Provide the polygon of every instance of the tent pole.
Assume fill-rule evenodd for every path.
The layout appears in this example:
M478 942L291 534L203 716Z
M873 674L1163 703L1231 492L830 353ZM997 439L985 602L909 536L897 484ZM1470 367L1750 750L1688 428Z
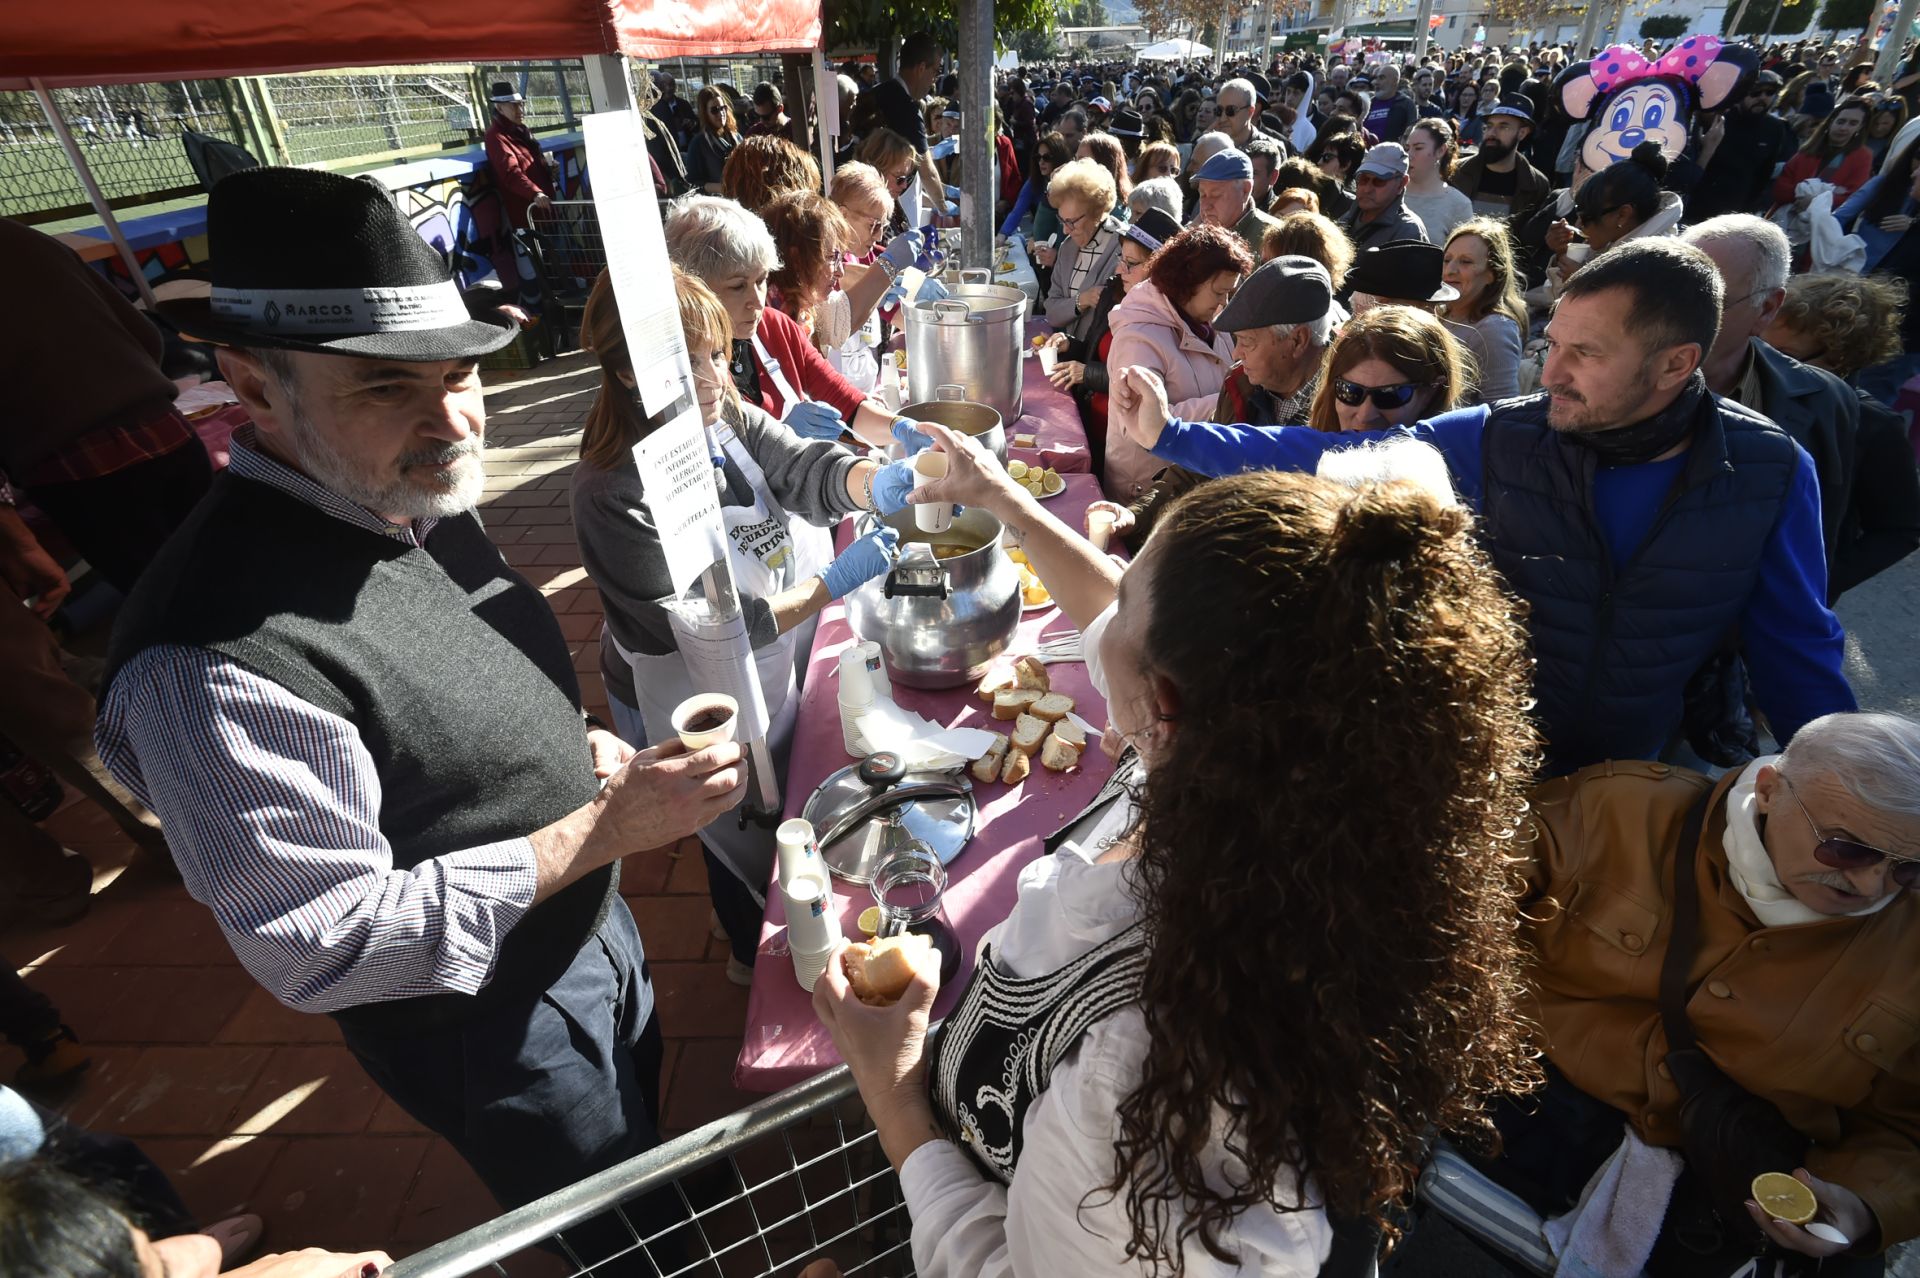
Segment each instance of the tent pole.
M994 104L995 47L994 30L994 0L960 0L958 66L962 119L959 155L964 182L961 214L961 265L992 270L994 234L997 230L996 199L998 164L995 152ZM944 201L940 191L928 193L934 207L939 209Z
M124 235L106 199L71 132L52 94L38 78L30 78L29 82L70 163L80 179L95 212L102 222L137 290L149 309L156 307L156 299L134 252Z

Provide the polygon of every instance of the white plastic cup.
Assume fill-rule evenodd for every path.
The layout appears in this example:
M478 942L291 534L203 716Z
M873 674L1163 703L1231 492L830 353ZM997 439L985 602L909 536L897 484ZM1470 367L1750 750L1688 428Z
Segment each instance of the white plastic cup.
M853 644L842 650L838 657L839 679L838 698L842 705L864 709L873 703L877 693L867 661L867 654L861 651L863 645Z
M1087 512L1086 519L1088 541L1097 550L1106 551L1113 531L1115 520L1114 514L1110 511L1094 509Z
M860 654L876 693L880 697L891 699L892 693L890 677L886 669L882 649L876 641L866 641L853 646Z
M953 515L952 503L914 503L914 515L916 527L925 532L943 532L950 528ZM913 459L914 470L922 483L944 478L948 470L949 459L946 453L927 449Z
M1043 374L1050 377L1057 365L1059 352L1053 344L1050 342L1038 348L1038 358Z
M739 707L735 698L720 693L701 693L687 699L675 708L671 716L671 723L684 747L689 751L697 751L718 743L734 741L738 727ZM724 710L727 714L726 721L714 728L696 730L689 727L689 721L708 710Z
M811 822L799 817L782 822L776 829L778 880L784 886L806 877L823 883L827 882L827 872L817 850L815 831Z
M1592 252L1592 246L1585 242L1576 241L1568 244L1564 252L1568 260L1577 265L1583 264L1589 260Z
M841 938L836 899L830 887L813 877L801 877L781 887L788 925L788 944L792 955L797 981L810 993Z

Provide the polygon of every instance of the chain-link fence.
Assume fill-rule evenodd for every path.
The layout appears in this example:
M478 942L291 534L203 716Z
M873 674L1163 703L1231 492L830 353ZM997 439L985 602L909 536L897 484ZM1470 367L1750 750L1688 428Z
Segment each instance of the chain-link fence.
M347 167L396 160L479 142L489 119L488 86L504 79L528 98L525 121L536 133L577 127L578 117L590 109L583 65L576 61L525 64L445 64L344 70L237 79L102 86L54 90L54 98L108 200L116 207L144 205L200 192L181 140L188 129L242 145L264 163ZM0 214L36 223L88 214L86 195L32 92L0 92Z
M202 192L181 141L189 129L240 145L265 163L355 168L479 143L490 118L489 86L503 80L526 98L525 122L536 133L573 129L591 107L584 66L578 59L535 63L449 63L324 71L274 76L57 89L53 96L108 200L115 208L136 208ZM0 215L48 223L91 213L85 192L32 92L0 91ZM706 83L730 84L746 99L759 81L784 82L779 56L676 59L633 67L637 80L657 68L675 76L677 94L691 102Z

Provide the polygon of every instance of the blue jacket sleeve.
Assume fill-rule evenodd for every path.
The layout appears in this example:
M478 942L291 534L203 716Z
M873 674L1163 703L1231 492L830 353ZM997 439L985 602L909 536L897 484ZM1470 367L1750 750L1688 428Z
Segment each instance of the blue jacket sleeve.
M1805 722L1828 713L1856 711L1857 703L1843 671L1844 631L1827 605L1827 578L1818 484L1811 458L1801 449L1797 473L1781 513L1764 547L1760 572L1742 620L1742 643L1756 699L1769 720L1775 738L1784 746Z
M1255 469L1315 471L1321 456L1327 452L1400 435L1433 445L1445 458L1457 493L1477 510L1481 494L1480 439L1489 412L1483 405L1447 413L1415 425L1388 431L1330 434L1307 427L1263 427L1205 422L1169 421L1153 451L1157 457L1213 478Z
M1851 221L1864 211L1884 179L1877 175L1866 182L1845 201L1833 210L1833 214L1843 231L1851 230Z
M1033 207L1037 194L1037 182L1031 178L1023 187L1000 229L1000 234L1010 236L1016 233L1022 220Z

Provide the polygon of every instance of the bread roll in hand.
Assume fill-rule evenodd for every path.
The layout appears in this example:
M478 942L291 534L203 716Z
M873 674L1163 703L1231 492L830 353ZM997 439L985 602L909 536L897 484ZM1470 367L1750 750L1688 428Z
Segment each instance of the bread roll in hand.
M931 937L911 932L867 942L854 942L845 947L841 957L850 987L861 1002L874 1006L886 1006L897 1002L911 981L921 957L932 948Z

